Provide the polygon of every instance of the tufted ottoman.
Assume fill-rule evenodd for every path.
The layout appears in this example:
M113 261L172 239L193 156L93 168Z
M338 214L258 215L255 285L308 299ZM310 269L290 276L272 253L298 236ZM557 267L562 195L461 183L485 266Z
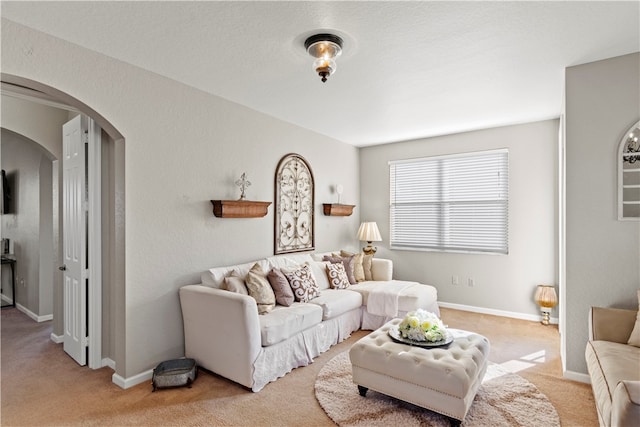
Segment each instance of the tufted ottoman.
M453 425L459 424L467 414L485 374L490 346L488 339L480 335L461 330L449 329L455 340L447 346L431 348L424 348L398 343L392 340L387 333L390 328L399 324L402 319L393 319L354 344L349 353L352 366L353 380L358 386L361 395L365 396L368 388L447 416Z

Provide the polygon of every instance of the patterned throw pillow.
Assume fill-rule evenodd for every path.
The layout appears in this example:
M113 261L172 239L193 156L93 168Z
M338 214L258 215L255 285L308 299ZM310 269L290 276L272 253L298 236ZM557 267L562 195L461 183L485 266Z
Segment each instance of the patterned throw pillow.
M275 294L276 302L281 305L289 307L295 300L293 292L287 279L279 268L272 268L267 277Z
M290 270L282 270L288 280L295 297L296 301L303 302L307 302L314 298L320 296L320 292L318 289L317 284L311 270L311 267L306 263L296 269Z
M343 263L330 263L326 265L326 270L327 274L330 284L331 288L336 289L347 289L350 285Z
M246 284L249 295L255 299L257 304L259 314L264 314L270 312L275 306L276 301L274 292L264 272L257 262L249 271L245 279Z
M355 284L357 282L354 276L354 256L342 257L334 253L333 256L329 256L325 255L323 258L323 261L328 261L332 263L343 263L345 270L347 276L350 284Z

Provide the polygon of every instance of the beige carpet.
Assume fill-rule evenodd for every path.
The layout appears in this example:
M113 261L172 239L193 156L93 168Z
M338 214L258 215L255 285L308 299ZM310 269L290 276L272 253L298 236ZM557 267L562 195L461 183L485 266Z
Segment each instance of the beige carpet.
M335 425L322 409L315 397L314 384L321 368L335 356L349 349L354 342L367 335L370 331L359 331L321 355L309 366L297 369L265 387L260 393L254 393L239 385L209 372L201 371L192 387L153 391L149 381L123 391L111 382L112 369L106 368L94 370L78 366L62 349L62 345L50 342L51 322L36 323L15 308L1 309L0 423L3 427L20 426L197 426L201 425L214 426L330 426ZM534 384L550 399L558 412L562 426L598 426L593 396L589 385L562 379L558 330L553 327L545 327L537 323L442 308L442 319L451 327L476 331L490 339L491 349L489 359L497 363L525 362L518 374Z
M354 426L388 426L392 425L446 427L450 424L448 419L444 416L371 390L363 397L359 395L357 387L352 380L350 359L347 350L327 362L318 375L315 385L316 398L329 417L341 427ZM547 427L560 426L559 416L550 401L531 383L518 375L509 372L498 365L491 362L473 404L463 422L462 426L543 426Z

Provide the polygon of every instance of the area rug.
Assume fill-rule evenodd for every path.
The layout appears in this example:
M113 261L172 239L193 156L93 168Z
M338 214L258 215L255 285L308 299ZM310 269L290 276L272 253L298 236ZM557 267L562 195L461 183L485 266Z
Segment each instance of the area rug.
M357 387L352 380L351 365L347 350L331 359L320 371L315 382L315 394L319 403L328 416L339 426L388 426L392 425L448 427L450 423L446 417L430 411L371 390L363 397L359 395ZM550 401L533 384L516 374L507 371L496 364L490 363L478 393L462 425L466 427L479 426L560 426L559 416Z

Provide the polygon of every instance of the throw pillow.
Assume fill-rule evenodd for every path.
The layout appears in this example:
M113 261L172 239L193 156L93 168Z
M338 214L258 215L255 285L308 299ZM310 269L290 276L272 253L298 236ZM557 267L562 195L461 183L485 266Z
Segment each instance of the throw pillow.
M249 295L255 299L257 304L259 314L265 314L274 309L276 300L274 292L263 270L257 262L249 271L245 280Z
M350 285L343 263L329 263L326 265L326 269L328 280L329 278L330 287L334 289L347 289Z
M336 256L333 254L335 256L324 256L322 261L328 261L332 263L343 263L345 270L350 284L358 283L357 282L354 276L354 256L346 257Z
M320 292L318 289L317 284L311 270L311 267L306 263L296 269L290 270L283 270L283 273L288 280L295 297L296 301L303 302L307 302L314 298L320 296Z
M639 308L638 313L636 317L636 321L633 329L628 341L628 344L633 346L640 347L640 290L638 290L637 293L639 304Z
M373 254L369 255L365 254L363 254L363 267L365 278L368 281L373 280L372 273L372 264Z
M340 253L342 257L346 257L353 256L354 258L353 270L354 270L353 274L356 282L361 282L366 280L364 270L363 263L364 253L354 254L343 250L342 249Z
M243 278L237 275L233 274L224 278L224 289L233 292L245 295L248 295L248 291Z
M270 270L267 276L267 280L268 279L274 292L277 304L289 307L294 301L294 295L292 290L287 279L281 271L276 268Z

